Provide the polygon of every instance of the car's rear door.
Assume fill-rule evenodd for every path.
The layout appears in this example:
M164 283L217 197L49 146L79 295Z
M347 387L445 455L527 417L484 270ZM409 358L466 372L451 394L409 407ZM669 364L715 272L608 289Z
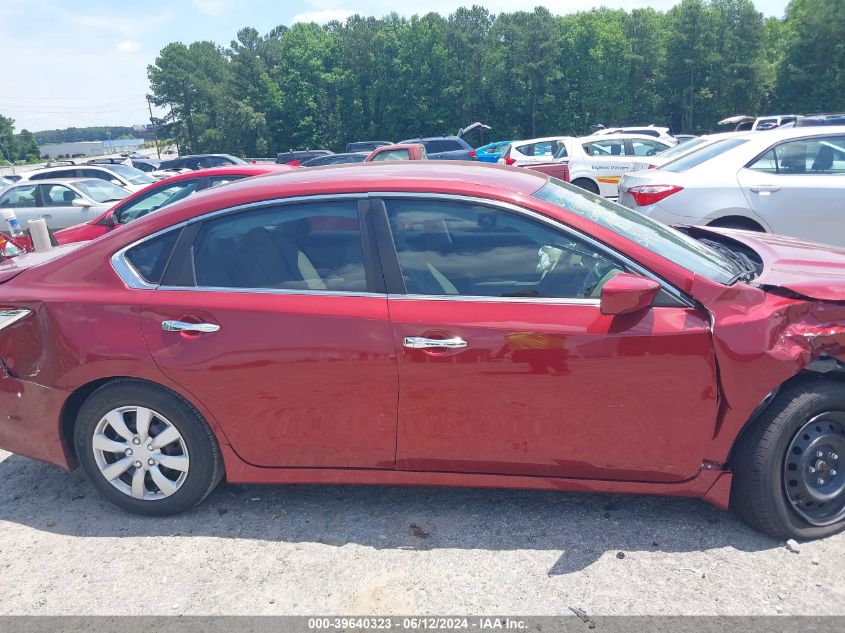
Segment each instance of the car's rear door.
M79 207L73 205L73 201L78 199L83 200L82 196L65 185L55 184L39 184L41 204L40 215L51 229L60 229L76 225L93 219L98 214L91 206Z
M394 467L397 413L397 367L383 281L371 255L366 222L366 200L349 198L315 199L256 206L216 215L186 228L170 262L166 276L142 311L143 332L156 362L168 377L190 392L210 410L238 455L251 464L274 467L390 468Z
M845 214L845 134L789 140L778 144L740 170L737 177L746 199L754 212L766 222L773 232L818 242L845 245L842 223Z
M402 469L654 481L681 481L696 475L714 427L717 408L715 363L707 314L685 302L684 296L664 291L654 306L640 313L613 317L601 314L599 296L603 283L632 265L600 245L526 211L473 200L424 196L385 199L386 224L381 241L395 345L399 351L399 416L397 467Z

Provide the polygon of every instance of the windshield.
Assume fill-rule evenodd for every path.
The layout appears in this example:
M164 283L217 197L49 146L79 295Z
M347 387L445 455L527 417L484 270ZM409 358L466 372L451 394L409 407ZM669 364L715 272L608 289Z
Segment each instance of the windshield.
M130 195L129 191L108 181L97 179L90 179L88 180L78 181L75 183L78 188L89 197L100 203L121 200Z
M680 173L697 166L703 163L747 142L747 139L734 138L720 140L684 155L662 166L660 170L676 173Z
M724 256L694 239L668 226L627 208L554 178L550 178L533 196L588 219L670 260L692 272L724 284L732 283L743 271Z
M132 184L139 185L149 184L157 181L137 168L119 164L114 165L109 165L108 169L119 175Z

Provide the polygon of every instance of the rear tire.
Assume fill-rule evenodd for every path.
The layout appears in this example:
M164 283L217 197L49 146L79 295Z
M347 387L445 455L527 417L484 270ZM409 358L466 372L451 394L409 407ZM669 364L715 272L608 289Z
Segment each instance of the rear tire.
M571 182L573 185L595 194L598 195L600 192L599 188L597 184L591 180L587 178L578 178Z
M121 379L110 382L93 392L80 408L74 431L74 441L78 459L92 484L111 502L129 512L157 516L177 514L198 505L217 485L223 477L222 459L215 436L201 415L190 403L169 390L137 380Z
M721 228L742 230L760 232L765 232L765 230L758 224L752 220L741 218L725 218L727 219L717 220L710 223L709 226Z
M819 379L803 379L785 387L743 437L733 460L734 476L731 504L735 512L748 524L758 530L779 538L815 539L841 532L845 526L845 439L845 385L831 380Z

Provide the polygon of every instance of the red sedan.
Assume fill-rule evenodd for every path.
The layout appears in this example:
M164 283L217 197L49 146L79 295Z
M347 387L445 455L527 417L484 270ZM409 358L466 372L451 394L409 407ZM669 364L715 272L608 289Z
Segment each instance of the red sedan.
M95 239L119 226L185 198L201 190L244 178L289 170L290 166L271 164L248 164L205 169L181 174L161 180L124 199L106 212L88 222L57 231L54 235L58 244L64 244Z
M144 217L94 242L27 254L0 265L0 447L70 469L81 465L99 492L124 509L156 516L182 511L200 502L219 482L444 485L667 494L698 497L736 511L753 526L771 534L804 538L833 534L845 525L845 328L845 251L774 236L696 227L686 234L531 170L426 161L319 168L251 179L203 192Z

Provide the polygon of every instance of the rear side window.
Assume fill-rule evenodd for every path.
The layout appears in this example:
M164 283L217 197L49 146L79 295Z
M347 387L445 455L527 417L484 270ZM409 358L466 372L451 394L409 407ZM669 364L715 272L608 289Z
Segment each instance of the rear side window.
M373 162L378 161L405 160L409 160L409 150L405 149L399 149L395 150L388 150L380 152L373 157Z
M126 251L126 259L143 279L148 283L155 285L160 283L171 254L181 231L176 229L155 238L146 241Z
M367 288L357 204L353 201L331 201L310 204L284 205L233 214L207 221L201 229L193 246L194 266L196 285L202 287L242 289L279 289L313 291L341 291L364 292Z
M37 185L23 185L9 189L0 199L0 208L25 208L38 206L36 199L36 189Z
M747 139L725 139L711 144L680 157L664 165L660 170L680 173L697 166L726 152L747 142Z

